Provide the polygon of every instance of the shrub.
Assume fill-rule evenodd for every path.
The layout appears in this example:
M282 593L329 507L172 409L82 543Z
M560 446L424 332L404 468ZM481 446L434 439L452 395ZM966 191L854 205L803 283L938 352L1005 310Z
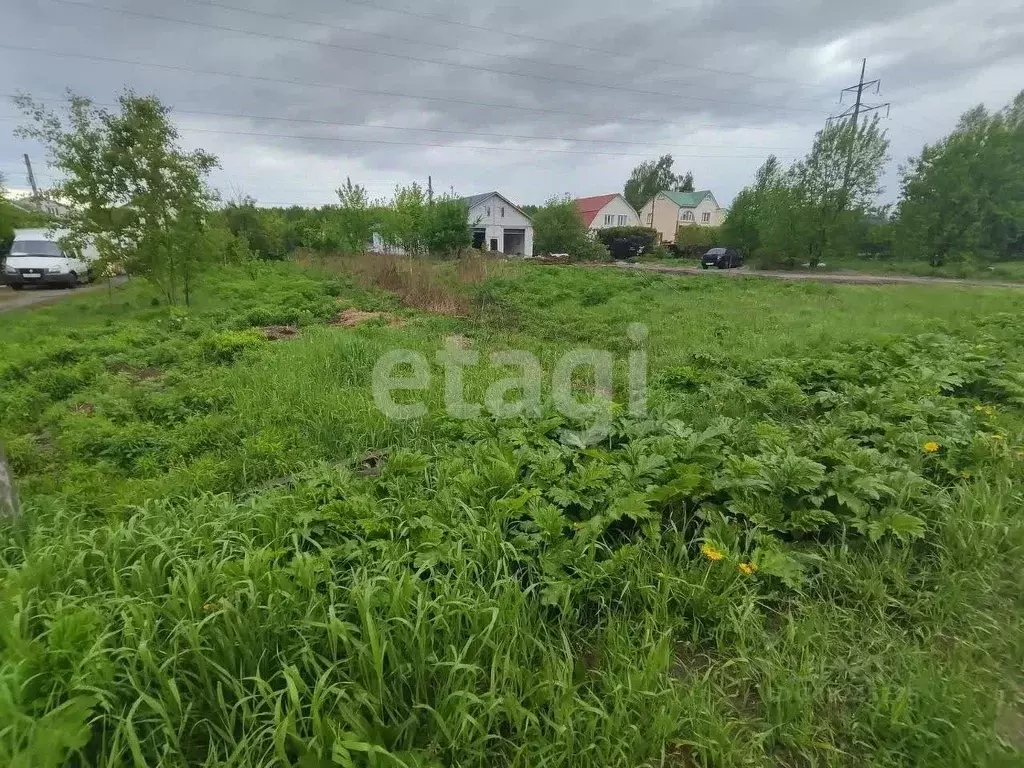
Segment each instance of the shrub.
M224 222L233 235L245 243L249 252L264 260L283 260L287 254L287 235L288 225L282 213L278 209L257 207L256 202L253 198L245 197L239 201L230 203L221 211Z
M229 330L211 334L202 341L202 351L204 358L211 362L222 363L230 363L248 350L254 349L266 343L266 338L257 331L253 330L233 331Z
M424 223L423 241L431 254L449 257L459 257L465 249L472 245L472 235L468 221L468 210L466 204L457 198L445 196L439 199L427 207Z
M682 226L678 228L675 242L671 248L679 258L698 258L710 249L725 245L722 239L722 231L720 227Z
M535 232L535 251L540 254L547 253L568 253L573 260L585 261L598 260L607 260L609 256L608 249L600 242L591 237L574 201L567 197L561 198L553 197L533 217Z
M598 239L609 251L612 258L618 260L635 258L650 253L657 243L658 235L657 231L652 228L634 226L636 227L615 227L599 230L597 234Z

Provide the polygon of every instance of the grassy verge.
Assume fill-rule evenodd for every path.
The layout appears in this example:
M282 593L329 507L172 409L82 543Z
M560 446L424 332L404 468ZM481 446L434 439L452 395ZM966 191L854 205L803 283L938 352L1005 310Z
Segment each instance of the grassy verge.
M189 313L154 305L143 285L6 317L0 348L0 432L21 480L27 518L1 533L0 762L11 765L245 765L486 766L1013 765L1022 760L1024 703L1020 491L1024 364L1018 319L1024 298L1007 290L703 281L572 268L523 266L485 274L444 266L421 275L407 264L327 263L227 271L212 280ZM378 413L368 384L376 360L395 347L433 355L455 334L480 356L513 348L534 352L546 373L542 410L528 419L453 418L444 411L442 369L432 361L425 419L391 422ZM564 437L577 424L549 406L550 371L566 349L591 346L614 353L616 392L622 393L632 343L624 325L640 320L649 328L650 409L630 416L621 393L609 436L587 449ZM504 372L483 364L465 370L469 400L477 400ZM330 323L346 307L388 314L352 328ZM261 329L283 324L298 332L271 342Z

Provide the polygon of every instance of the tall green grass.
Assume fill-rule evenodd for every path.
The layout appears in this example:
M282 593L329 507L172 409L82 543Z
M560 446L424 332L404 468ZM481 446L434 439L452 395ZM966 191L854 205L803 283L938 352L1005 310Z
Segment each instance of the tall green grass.
M1020 765L1024 674L1020 407L1024 390L1018 296L1009 291L805 286L673 279L542 267L462 288L480 314L464 319L423 315L345 280L281 266L226 273L213 281L188 315L151 304L143 286L12 317L0 342L0 431L22 480L25 518L0 533L0 765L474 766ZM524 422L452 421L442 411L441 380L425 395L431 415L416 424L387 422L371 405L369 373L379 354L398 345L432 356L446 334L461 333L481 352L514 347L535 351L546 364L575 343L626 352L625 323L638 319L650 325L652 418L619 418L608 440L585 450L561 442L561 417ZM325 327L340 305L401 314L405 326ZM284 322L300 326L296 340L266 342L255 329ZM496 374L482 367L469 374L469 391L479 394ZM724 552L717 562L701 552L706 543Z

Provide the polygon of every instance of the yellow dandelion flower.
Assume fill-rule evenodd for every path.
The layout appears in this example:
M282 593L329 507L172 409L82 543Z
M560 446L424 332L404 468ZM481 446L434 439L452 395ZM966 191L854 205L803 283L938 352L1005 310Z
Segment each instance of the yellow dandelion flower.
M724 557L724 553L713 545L711 543L705 542L701 547L701 553L712 562L716 562L722 560Z
M203 607L204 611L209 612L213 611L214 610L216 606L212 603L206 603Z
M939 443L934 441L930 441L923 444L923 450L927 453L935 453L939 451L940 447Z
M757 566L753 563L740 563L738 567L742 574L748 576L752 575L757 572Z

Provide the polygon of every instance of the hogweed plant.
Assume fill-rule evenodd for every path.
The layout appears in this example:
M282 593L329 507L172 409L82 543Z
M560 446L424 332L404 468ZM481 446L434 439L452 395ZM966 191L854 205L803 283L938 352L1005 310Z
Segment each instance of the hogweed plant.
M466 369L481 366L482 358L478 350L463 348L458 337L449 337L445 346L435 354L436 363L443 369L445 413L455 420L477 420L485 411L497 420L541 415L545 374L538 356L525 350L499 350L489 354L488 362L494 369L514 369L516 374L499 378L488 387L481 403L467 402L464 375ZM563 429L564 440L584 446L597 444L608 437L613 419L615 358L612 352L590 348L571 348L562 353L555 362L550 373L549 399L557 412L572 422L582 424L582 429ZM395 392L423 392L431 388L433 378L429 359L422 352L406 349L393 349L381 356L372 369L371 386L375 405L386 418L404 421L425 418L430 411L424 402L397 402ZM627 355L626 370L629 416L641 420L647 413L647 387L648 359L645 346L649 333L645 324L633 323L627 326L627 337L632 349ZM588 383L581 383L581 371L591 373ZM579 397L580 391L590 391L588 400Z
M279 263L213 274L190 311L153 306L141 280L117 290L124 301L75 300L31 313L5 313L0 338L0 432L22 502L22 518L0 522L0 765L15 768L184 766L408 768L865 766L982 766L1021 763L1021 604L1024 367L1019 323L1020 296L978 296L972 289L787 286L750 280L659 281L581 269L525 269L513 280L486 283L493 324L402 310L394 298ZM363 310L402 312L405 324L332 325L340 303ZM622 389L600 414L576 409L611 381ZM622 337L622 319L642 306L650 334ZM935 331L938 312L971 319L956 331ZM374 402L420 408L390 419ZM295 333L272 341L264 329L287 325Z

